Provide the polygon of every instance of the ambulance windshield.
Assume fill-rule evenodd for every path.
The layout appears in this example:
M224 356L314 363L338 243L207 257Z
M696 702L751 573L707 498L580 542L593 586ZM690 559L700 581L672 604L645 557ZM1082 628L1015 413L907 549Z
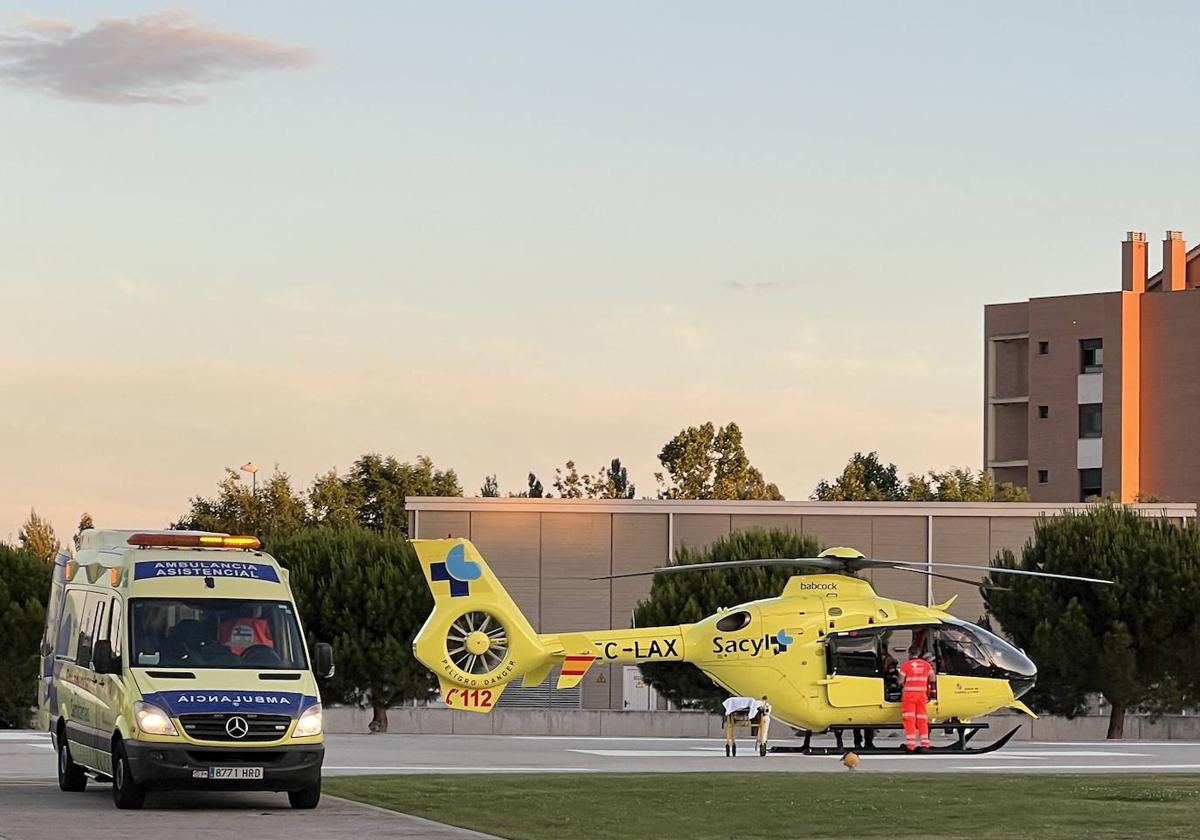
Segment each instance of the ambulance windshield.
M308 668L304 646L293 606L287 602L226 599L133 599L130 603L130 646L133 667L179 668L194 669L239 668L265 670L295 670Z

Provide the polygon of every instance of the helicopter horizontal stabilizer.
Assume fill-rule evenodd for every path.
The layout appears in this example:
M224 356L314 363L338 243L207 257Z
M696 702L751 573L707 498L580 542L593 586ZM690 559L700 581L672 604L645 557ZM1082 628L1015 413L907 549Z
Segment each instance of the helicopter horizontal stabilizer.
M559 689L573 688L581 682L595 661L596 657L589 655L569 655L564 658L559 678L555 687Z

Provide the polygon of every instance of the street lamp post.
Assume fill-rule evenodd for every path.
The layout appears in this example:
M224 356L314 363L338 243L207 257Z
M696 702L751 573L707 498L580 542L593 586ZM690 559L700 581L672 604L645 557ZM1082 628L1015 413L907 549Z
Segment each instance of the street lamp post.
M252 493L256 495L257 487L257 473L260 467L252 462L248 462L240 468L242 471L250 473L252 476Z

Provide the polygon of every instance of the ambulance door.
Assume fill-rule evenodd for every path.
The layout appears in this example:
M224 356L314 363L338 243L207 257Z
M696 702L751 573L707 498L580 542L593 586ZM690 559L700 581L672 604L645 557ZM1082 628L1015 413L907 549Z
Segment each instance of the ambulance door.
M69 559L65 552L61 552L56 559L51 590L48 602L43 637L39 651L40 663L38 694L38 728L42 731L48 731L58 715L57 691L54 686L56 651L56 639L61 619L63 602L65 597L65 581L64 568Z
M97 770L112 775L111 736L116 726L116 718L124 702L123 681L120 675L96 673L93 661L92 700L95 716L95 742ZM122 651L120 636L123 627L122 616L122 602L119 596L104 597L96 615L95 641L108 641L111 646L114 662L119 661Z
M63 723L68 742L79 742L75 730L79 701L77 695L76 679L78 646L80 635L80 624L86 600L86 592L76 589L68 589L64 599L55 644L55 674L50 691L50 703ZM72 755L76 762L85 748L82 744L71 743Z
M826 639L827 677L825 681L829 705L840 708L848 708L866 706L881 706L884 701L884 682L881 668L880 639L878 632L867 630L830 634Z
M102 683L101 676L93 671L92 653L101 628L107 620L111 597L98 592L87 592L81 622L77 650L74 686L75 690L75 705L73 709L70 737L72 744L72 754L76 762L97 770L101 769L100 745L106 741L100 730L103 702L101 697ZM76 741L83 747L76 753Z

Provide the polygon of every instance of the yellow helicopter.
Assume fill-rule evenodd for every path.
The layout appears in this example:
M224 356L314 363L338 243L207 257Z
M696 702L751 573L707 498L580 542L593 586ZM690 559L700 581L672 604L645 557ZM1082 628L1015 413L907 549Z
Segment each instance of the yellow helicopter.
M779 596L728 608L691 625L540 634L533 629L474 546L466 539L412 541L436 604L413 642L414 655L438 677L443 700L452 708L485 713L493 709L507 684L520 677L524 686L538 686L559 666L558 689L575 687L595 664L691 661L718 685L737 696L769 697L772 716L805 734L804 746L773 749L818 754L841 754L843 732L854 731L857 752L885 751L872 743L879 729L899 729L901 691L894 668L910 648L920 649L934 662L936 688L928 708L931 729L957 734L956 742L933 750L986 753L1005 745L1019 726L988 746L970 747L971 738L988 725L971 720L1006 707L1035 716L1019 698L1035 685L1037 667L1024 653L994 634L947 612L954 599L930 608L880 597L868 582L850 575L866 568L893 568L971 583L932 569L980 569L951 563L910 563L869 559L851 548L832 548L817 556L677 565L613 577L686 572L743 566L786 565L821 571L792 576ZM1032 575L1104 584L1111 581L994 567L988 572ZM812 745L812 734L829 732L837 738L835 748Z

